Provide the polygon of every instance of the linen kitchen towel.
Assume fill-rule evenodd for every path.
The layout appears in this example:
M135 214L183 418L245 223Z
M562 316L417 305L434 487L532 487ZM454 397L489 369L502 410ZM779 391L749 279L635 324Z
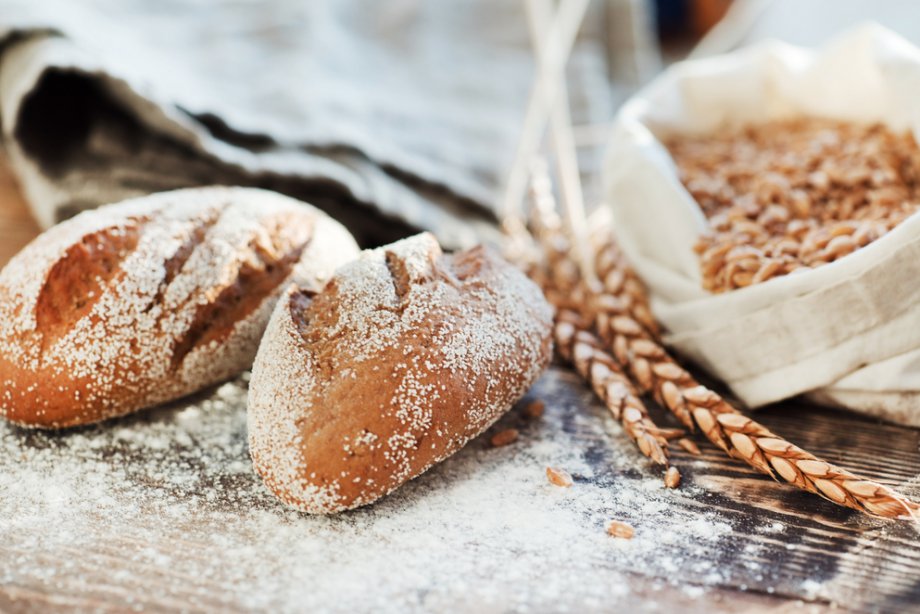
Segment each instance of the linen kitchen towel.
M39 221L46 226L82 210L130 196L191 185L223 183L259 186L284 192L318 205L346 223L363 244L385 242L419 228L433 231L445 245L459 248L495 234L494 202L514 149L533 75L533 59L522 2L515 0L442 1L404 0L382 3L366 0L261 1L217 0L0 0L0 114L4 146ZM575 47L569 71L575 120L582 123L607 120L612 104L600 3L594 3Z

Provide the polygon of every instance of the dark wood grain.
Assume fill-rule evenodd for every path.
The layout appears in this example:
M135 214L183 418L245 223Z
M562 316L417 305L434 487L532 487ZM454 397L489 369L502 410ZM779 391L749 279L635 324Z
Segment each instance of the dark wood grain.
M735 551L726 553L726 565L739 570L738 582L760 591L764 588L762 577L771 577L776 593L802 598L812 597L858 609L895 612L912 610L920 604L920 543L916 526L910 523L873 520L768 479L748 467L730 459L710 445L702 446L703 456L684 470L689 482L724 492L706 501L725 515L738 517L735 526L745 527L745 517L774 518L785 527L780 535L740 531L738 544L759 546L753 558ZM762 423L807 449L843 467L881 481L916 496L920 491L917 474L920 469L920 430L889 425L847 413L791 402L757 413ZM744 565L754 560L762 565L756 574L744 574ZM675 453L677 465L686 464L686 452ZM821 586L803 586L803 577Z
M744 464L728 457L700 436L695 437L703 454L694 457L675 445L672 451L673 464L681 470L684 486L700 486L708 493L704 498L682 497L679 506L703 506L716 511L735 528L733 537L715 554L722 569L731 570L725 587L787 598L843 606L855 611L892 612L920 611L920 532L914 523L873 519L810 494L773 481ZM756 412L757 419L778 434L840 466L892 486L916 498L920 495L920 430L889 424L855 414L792 401ZM619 442L584 441L596 451L596 466L605 467L607 450ZM783 527L775 533L754 530L769 518ZM574 388L582 384L575 375L561 372L558 376ZM675 423L658 408L655 417L660 425ZM622 475L599 475L614 487ZM687 581L701 580L685 573Z

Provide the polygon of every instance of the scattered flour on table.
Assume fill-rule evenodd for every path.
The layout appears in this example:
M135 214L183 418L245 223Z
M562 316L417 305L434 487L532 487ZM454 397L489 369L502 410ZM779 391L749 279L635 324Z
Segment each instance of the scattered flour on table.
M733 536L731 523L705 502L708 493L692 485L671 492L643 462L613 422L575 407L591 397L569 392L571 403L549 406L542 420L528 420L514 410L494 428L518 427L522 436L514 444L495 449L487 443L491 430L444 463L373 506L333 517L310 517L287 510L275 501L252 470L246 449L245 376L205 396L141 415L65 433L30 432L0 423L0 585L72 595L94 595L140 609L153 604L196 610L353 611L400 612L416 610L475 609L483 611L601 610L630 599L639 582L645 591L679 586L690 601L704 595L708 586L728 583L727 567L718 557ZM565 468L576 480L572 488L553 487L543 473L548 465ZM613 517L635 526L635 538L627 540L608 537L604 527ZM537 397L560 385L558 377L546 375L536 387ZM691 504L674 505L675 497Z

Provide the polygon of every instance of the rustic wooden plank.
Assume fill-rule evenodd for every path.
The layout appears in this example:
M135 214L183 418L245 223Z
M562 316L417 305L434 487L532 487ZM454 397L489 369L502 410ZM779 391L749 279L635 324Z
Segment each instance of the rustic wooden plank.
M916 524L875 520L766 478L746 465L729 458L697 436L703 454L697 458L676 447L672 458L683 474L685 487L702 486L708 495L683 499L680 505L701 505L717 511L734 526L733 545L715 553L723 568L732 570L727 585L784 595L792 598L825 600L859 610L900 612L920 604L920 543ZM756 417L768 427L797 444L845 468L889 484L916 497L920 494L920 431L853 414L792 401L758 412ZM761 524L765 518L776 522L782 529L766 533L756 530L754 520ZM619 476L609 476L612 488Z
M184 407L179 405L72 432L55 433L14 430L0 426L0 472L14 472L37 451L51 452L56 464L86 464L87 471L102 461L117 479L138 489L170 493L164 510L121 518L121 510L99 509L108 518L88 518L72 541L55 542L50 550L39 540L17 534L0 537L0 610L25 611L31 608L116 610L126 604L154 612L185 608L204 611L245 611L251 569L273 564L272 536L262 532L242 541L232 533L263 513L277 519L289 516L264 490L250 471L219 483L199 478L211 474L212 465L248 463L244 446L229 446L227 455L215 447L204 462L193 449L176 443L168 450L135 447L149 426L161 433ZM614 515L633 524L639 532L679 522L684 518L697 522L716 516L721 525L733 524L731 532L703 540L697 535L657 542L657 536L645 536L653 550L611 549L601 524L587 531L601 538L590 562L591 572L577 576L590 587L572 583L571 594L543 604L548 610L569 601L577 606L588 589L608 596L585 610L605 610L598 603L633 611L653 603L690 612L777 611L802 596L801 578L815 578L810 554L798 568L789 556L779 565L769 560L773 553L738 549L736 544L749 542L770 519L747 517L758 510L717 489L696 487L692 457L676 454L675 460L685 466L686 487L668 492L653 478L668 503L652 518L645 518L641 507L621 506L592 512L602 519ZM510 413L492 431L513 426L521 431L518 453L525 456L559 437L570 438L591 469L573 472L577 484L567 496L577 498L591 485L614 493L646 488L657 471L643 459L573 374L555 367L533 391L548 404L541 421L526 420L519 411ZM488 432L447 462L376 507L331 519L297 518L305 537L316 531L341 531L370 516L387 525L407 500L433 498L455 486L456 467L474 462L485 471L502 469L501 452L490 447ZM497 606L473 585L454 595L464 611L509 609ZM504 551L501 542L477 544L503 565L514 565L515 553ZM768 534L761 540L785 557L784 535ZM55 519L28 507L19 511L35 515L38 530ZM379 589L387 576L375 575L365 578L369 590ZM774 489L778 485L756 478L745 489ZM489 588L510 593L532 590L525 585ZM162 456L163 464L148 465L145 456L152 452ZM299 590L292 580L279 581L282 592ZM266 607L289 608L290 602L272 601L269 594ZM203 439L193 444L209 450L216 442ZM818 599L809 611L824 611L826 602ZM231 439L245 437L237 420ZM106 497L119 488L119 483L107 482ZM372 550L374 525L364 527ZM202 496L211 501L210 507L192 503ZM534 473L541 474L543 466L534 459ZM229 536L214 535L227 524ZM148 503L133 499L128 504L142 507ZM628 586L604 586L605 579ZM196 480L192 488L181 487L190 478ZM87 442L99 439L101 446L87 447ZM234 556L245 543L245 556ZM41 454L46 470L53 468ZM163 494L150 498L163 503ZM672 568L666 561L680 561Z

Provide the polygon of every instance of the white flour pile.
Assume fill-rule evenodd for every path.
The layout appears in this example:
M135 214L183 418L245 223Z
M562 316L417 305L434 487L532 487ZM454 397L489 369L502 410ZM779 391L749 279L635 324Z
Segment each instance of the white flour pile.
M208 397L184 405L64 434L35 433L0 424L0 588L12 595L54 594L65 604L86 609L101 602L116 606L157 604L193 610L371 610L379 612L457 608L482 611L597 610L632 601L657 590L678 590L689 601L703 597L710 586L732 581L718 553L733 550L733 526L705 503L711 494L693 485L666 491L657 472L649 470L616 425L595 409L574 409L589 404L590 394L581 387L562 385L570 377L554 370L536 386L536 397L565 397L566 403L550 402L543 418L529 421L516 410L454 457L372 507L333 517L309 517L283 509L264 488L250 467L245 441L245 378L223 386ZM637 531L632 541L609 537L603 528L612 517L631 523ZM549 485L543 472L548 465L564 468L576 478L569 490ZM521 429L521 438L511 446L491 448L488 436L508 425Z

